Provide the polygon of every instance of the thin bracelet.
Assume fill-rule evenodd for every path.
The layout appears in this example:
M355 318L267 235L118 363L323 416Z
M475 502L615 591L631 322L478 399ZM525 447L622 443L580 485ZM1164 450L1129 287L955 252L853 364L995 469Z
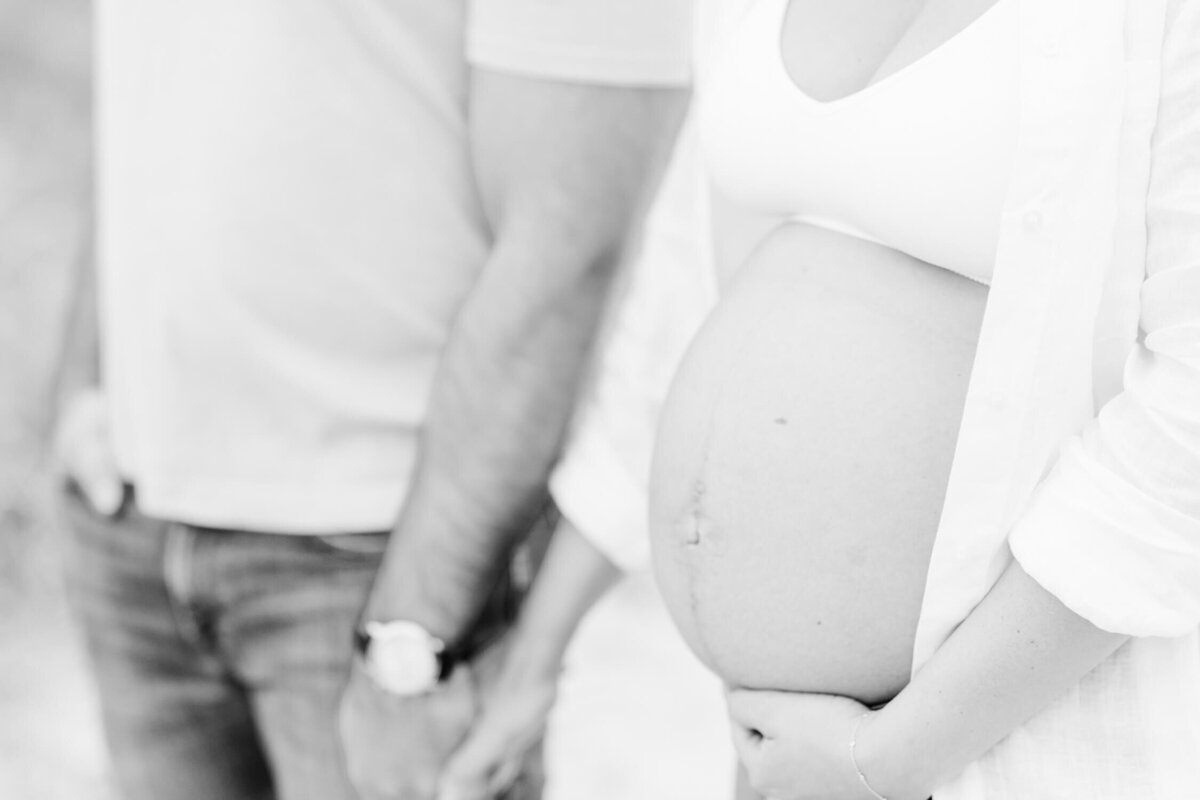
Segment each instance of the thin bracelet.
M876 800L888 800L884 796L880 794L872 788L858 764L855 751L858 733L862 723L871 712L869 711L862 714L855 723L849 744L850 759L860 782L867 792Z

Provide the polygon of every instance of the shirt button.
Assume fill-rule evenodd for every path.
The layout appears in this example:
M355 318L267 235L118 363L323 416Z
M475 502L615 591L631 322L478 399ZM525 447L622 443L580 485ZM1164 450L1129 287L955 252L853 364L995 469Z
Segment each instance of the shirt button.
M1055 58L1061 53L1061 48L1058 40L1051 38L1043 42L1042 49L1042 54L1048 58Z
M1022 225L1025 232L1029 234L1034 234L1040 232L1044 225L1043 215L1037 211L1030 211L1023 216Z

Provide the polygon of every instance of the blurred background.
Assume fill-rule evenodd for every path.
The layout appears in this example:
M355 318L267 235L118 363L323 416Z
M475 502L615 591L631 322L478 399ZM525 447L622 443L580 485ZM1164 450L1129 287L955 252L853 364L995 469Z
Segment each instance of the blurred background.
M90 4L84 0L0 0L0 800L111 800L95 699L77 637L65 605L59 568L60 534L53 517L51 467L46 450L54 373L72 274L83 256L90 153ZM727 798L732 765L716 685L684 651L659 604L648 576L640 575L609 596L577 637L548 748L551 780L546 799Z
M21 800L72 798L107 799L104 752L99 738L96 709L77 640L64 605L58 565L59 541L50 506L50 481L44 443L49 416L49 399L70 275L80 257L90 148L89 45L90 6L83 0L0 0L0 799Z

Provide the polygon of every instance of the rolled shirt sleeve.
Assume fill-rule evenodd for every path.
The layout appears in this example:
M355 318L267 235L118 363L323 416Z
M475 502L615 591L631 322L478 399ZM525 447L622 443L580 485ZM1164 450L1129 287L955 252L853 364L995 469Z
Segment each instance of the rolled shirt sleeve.
M518 74L580 82L629 86L685 86L690 79L692 31L692 0L470 0L467 25L466 56L473 65Z
M1125 365L1123 389L1079 436L1068 443L1009 538L1011 550L1025 571L1070 608L1102 629L1138 636L1178 636L1200 626L1200 3L1172 0L1163 58L1162 88L1147 207L1147 276L1141 291L1141 340Z
M621 449L619 428L637 426L648 434L651 429L643 417L612 418L606 414L616 406L610 394L606 400L592 398L587 405L583 421L564 458L557 467L550 481L551 492L560 511L595 548L623 572L642 570L649 562L649 545L646 516L647 485L644 479L648 470L649 454L644 446L635 444L632 449ZM615 421L617 432L610 426Z
M698 171L692 129L689 123L682 133L659 196L649 216L642 248L631 264L628 286L621 303L615 306L589 391L583 396L566 449L551 478L550 489L560 510L597 549L625 572L644 568L649 556L647 521L649 472L659 412L683 353L716 300L715 280L707 250L708 239L701 178Z

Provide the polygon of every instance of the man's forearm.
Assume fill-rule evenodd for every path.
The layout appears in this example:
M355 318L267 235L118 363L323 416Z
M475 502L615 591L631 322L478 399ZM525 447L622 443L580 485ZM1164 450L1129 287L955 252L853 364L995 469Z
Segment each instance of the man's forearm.
M438 635L453 640L469 625L511 550L532 525L544 503L546 478L559 449L585 369L612 271L610 266L599 265L540 308L492 302L492 292L480 292L463 310L458 327L444 353L422 442L420 466L366 615L372 618L413 618Z
M593 87L480 72L473 82L472 112L473 146L481 199L495 238L492 253L464 305L444 351L432 392L417 472L366 613L372 619L413 619L452 643L466 636L497 574L544 502L547 478L560 449L615 274L634 238L650 194L657 184L686 107L686 92Z

